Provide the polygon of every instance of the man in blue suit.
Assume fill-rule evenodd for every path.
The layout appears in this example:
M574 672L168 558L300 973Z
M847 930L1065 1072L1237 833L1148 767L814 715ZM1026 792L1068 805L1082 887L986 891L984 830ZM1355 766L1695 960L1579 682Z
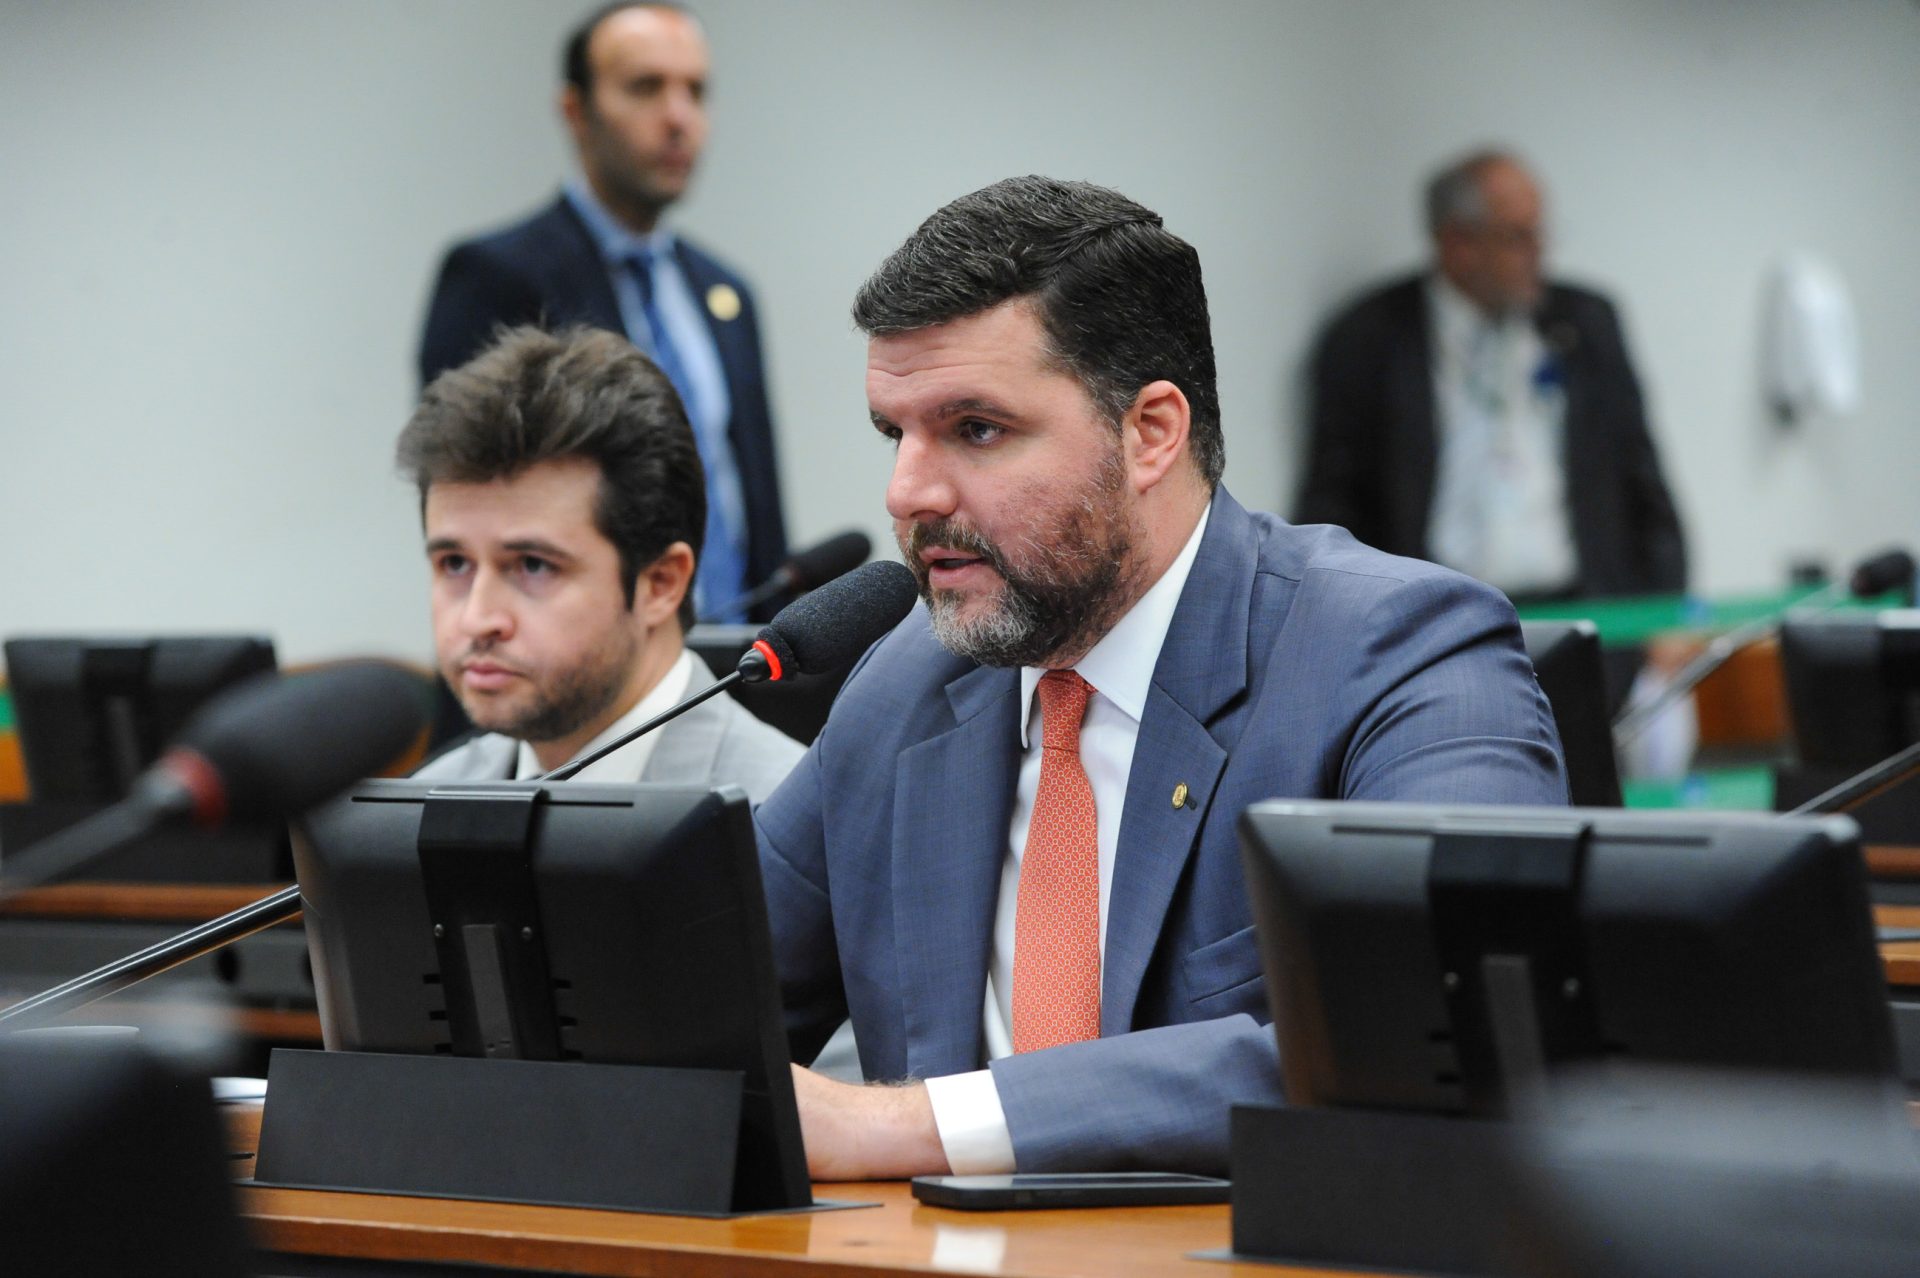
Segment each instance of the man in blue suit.
M759 335L751 293L740 276L660 223L661 214L686 191L708 134L705 95L709 58L704 34L692 16L673 5L623 3L602 9L580 24L565 46L560 104L582 171L553 204L525 221L454 247L442 262L418 356L422 386L490 344L498 327L534 324L552 328L578 324L624 333L668 374L687 409L706 473L709 515L694 597L699 616L742 621L724 610L727 603L773 574L786 558L786 541Z
M896 453L886 503L924 604L862 659L812 750L758 812L763 870L796 1059L806 1060L844 1016L853 1026L868 1087L795 1072L810 1162L817 1177L1135 1168L1222 1171L1231 1104L1280 1100L1278 1063L1236 842L1236 818L1249 803L1272 796L1560 804L1567 794L1552 721L1503 596L1447 569L1370 550L1336 527L1299 527L1243 509L1219 484L1224 458L1207 310L1197 255L1149 210L1102 187L1024 177L965 196L932 215L860 290L853 317L870 338L867 392L874 425Z

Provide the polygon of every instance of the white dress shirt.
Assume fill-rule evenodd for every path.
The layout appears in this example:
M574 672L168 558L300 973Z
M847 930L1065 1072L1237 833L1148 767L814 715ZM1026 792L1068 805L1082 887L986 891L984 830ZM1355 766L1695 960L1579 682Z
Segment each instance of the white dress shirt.
M1094 688L1080 732L1080 757L1094 797L1099 874L1099 943L1104 957L1111 880L1126 792L1137 737L1154 669L1207 525L1210 503L1177 557L1162 576L1074 668ZM1012 994L1018 885L1030 820L1040 778L1043 735L1035 719L1042 714L1033 694L1045 669L1029 667L1021 669L1021 761L1009 826L1008 850L1002 871L983 1015L984 1042L989 1060L1011 1055ZM943 1149L954 1174L1010 1173L1015 1167L1011 1138L990 1069L928 1079L926 1084Z
M572 758L579 758L591 753L670 708L682 698L691 680L693 657L684 648L679 657L660 680L635 705L577 752ZM652 753L659 734L650 732L604 758L589 765L572 779L577 781L624 782L638 781ZM541 766L529 742L520 741L514 779L521 780L537 778L549 770Z
M1435 559L1510 593L1550 593L1574 585L1577 567L1569 520L1563 444L1566 395L1559 361L1527 317L1490 318L1446 280L1436 275L1428 280L1439 451L1434 496L1429 516L1428 545Z

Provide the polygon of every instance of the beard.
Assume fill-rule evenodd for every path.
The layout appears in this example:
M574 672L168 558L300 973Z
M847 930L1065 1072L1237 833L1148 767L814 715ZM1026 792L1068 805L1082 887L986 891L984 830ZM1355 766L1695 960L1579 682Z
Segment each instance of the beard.
M566 738L605 713L623 690L637 660L637 639L624 631L617 631L590 659L550 679L537 682L529 678L531 699L521 704L495 704L479 698L460 698L475 727L537 744ZM476 648L468 655L484 655L485 648Z
M950 520L914 524L895 536L927 606L934 636L947 650L985 666L1041 666L1062 654L1081 654L1098 642L1133 602L1141 570L1134 552L1134 525L1122 499L1126 468L1117 444L1078 497L1003 547L974 529ZM979 556L1002 580L1001 591L970 618L962 615L969 598L960 592L933 588L922 552L935 546ZM1043 505L1048 489L1036 486L1030 508Z
M604 193L615 212L651 223L684 194L688 180L659 176L645 157L635 155L608 125L594 118L588 145L594 160L594 170L606 188Z

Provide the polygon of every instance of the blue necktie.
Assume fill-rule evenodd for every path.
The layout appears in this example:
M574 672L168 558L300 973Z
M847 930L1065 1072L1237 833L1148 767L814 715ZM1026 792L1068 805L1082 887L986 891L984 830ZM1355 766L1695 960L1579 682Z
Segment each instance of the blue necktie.
M644 317L650 331L652 357L677 390L686 409L704 468L707 508L704 542L694 587L696 610L705 617L747 590L746 574L744 502L735 459L720 423L710 433L687 370L659 306L655 275L660 262L649 246L632 255L629 264L641 298ZM724 621L745 619L737 615L715 617Z

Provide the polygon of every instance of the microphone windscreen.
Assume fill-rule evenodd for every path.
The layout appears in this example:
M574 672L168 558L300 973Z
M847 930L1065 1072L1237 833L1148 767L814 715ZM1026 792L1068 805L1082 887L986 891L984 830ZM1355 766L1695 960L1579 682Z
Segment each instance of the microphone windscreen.
M1850 591L1856 596L1874 596L1893 590L1911 591L1915 583L1916 564L1913 556L1903 550L1889 549L1864 560L1856 566L1850 580Z
M417 676L385 662L357 660L294 675L261 675L243 682L217 698L191 720L174 744L203 758L223 785L226 810L234 816L276 818L299 814L393 763L428 724L427 685Z
M801 590L811 590L842 576L867 561L871 552L871 541L867 535L858 531L847 531L793 554L788 562L787 567L793 586Z
M903 565L888 560L864 565L812 591L782 610L758 635L778 657L781 676L830 672L852 661L907 616L918 596L913 574Z

